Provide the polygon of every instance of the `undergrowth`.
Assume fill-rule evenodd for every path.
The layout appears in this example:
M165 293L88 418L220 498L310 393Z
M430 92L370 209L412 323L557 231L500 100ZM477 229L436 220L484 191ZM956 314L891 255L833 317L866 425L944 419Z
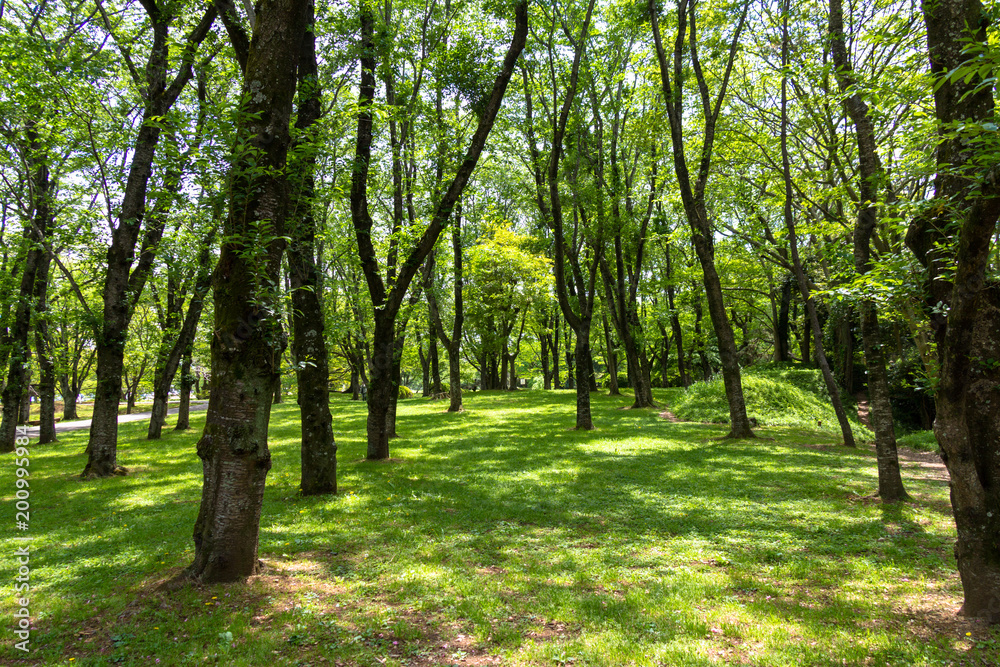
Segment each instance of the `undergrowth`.
M764 426L783 426L807 428L834 433L841 432L820 370L795 364L770 363L742 369L742 381L748 416ZM668 400L672 413L681 420L714 423L729 423L729 409L721 376L708 382L696 382L685 390L673 392ZM841 395L856 440L866 442L874 440L874 434L859 421L850 397Z

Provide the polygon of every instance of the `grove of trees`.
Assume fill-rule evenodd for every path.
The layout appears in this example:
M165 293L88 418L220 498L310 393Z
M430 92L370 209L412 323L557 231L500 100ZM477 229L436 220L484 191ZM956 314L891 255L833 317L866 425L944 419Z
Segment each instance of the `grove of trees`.
M463 390L574 389L577 429L601 429L590 413L592 392L631 393L634 409L661 409L653 391L721 376L729 405L729 438L753 438L740 369L761 362L796 362L820 368L847 447L856 445L847 414L855 397L869 404L882 503L908 502L895 447L898 429L933 429L949 472L965 614L1000 621L1000 134L995 109L1000 52L993 11L975 0L829 0L825 2L554 0L313 1L7 0L0 4L0 360L3 376L0 451L13 452L16 429L37 402L42 444L56 440L55 421L77 419L82 397L91 409L85 480L128 474L118 461L118 414L150 402L149 440L160 439L171 399L181 406L174 428L189 429L192 394L209 402L197 453L205 472L189 577L204 582L240 581L255 572L261 506L271 461L267 435L271 407L293 389L301 413L301 493L337 493L336 434L331 426L330 391L367 399L367 458L390 459L392 439L408 428L395 406L414 389L461 412Z

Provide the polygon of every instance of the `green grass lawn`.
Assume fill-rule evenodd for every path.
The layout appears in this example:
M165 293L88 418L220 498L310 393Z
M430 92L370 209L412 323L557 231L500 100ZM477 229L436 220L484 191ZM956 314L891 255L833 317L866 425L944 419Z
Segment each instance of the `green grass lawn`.
M260 555L267 569L245 585L190 587L170 592L157 588L193 559L192 532L200 498L201 466L194 450L205 412L192 414L194 430L146 443L144 422L121 426L120 462L131 470L127 477L81 482L87 432L64 435L57 445L33 448L31 456L31 608L34 616L33 649L26 659L13 649L14 528L4 531L1 577L5 587L0 664L122 665L908 665L997 664L997 633L954 616L962 595L951 552L954 534L945 482L906 468L906 481L915 503L886 508L870 497L877 480L873 453L831 446L831 433L788 427L761 427L758 441L722 441L726 426L668 422L654 410L623 410L631 398L594 396L594 432L575 432L573 391L467 394L465 414L446 414L447 401L401 401L392 462L364 462L364 405L333 395L334 427L339 446L340 495L306 499L297 495L299 446L295 403L274 406L271 435L273 458L261 523ZM8 462L0 490L13 523L14 476Z

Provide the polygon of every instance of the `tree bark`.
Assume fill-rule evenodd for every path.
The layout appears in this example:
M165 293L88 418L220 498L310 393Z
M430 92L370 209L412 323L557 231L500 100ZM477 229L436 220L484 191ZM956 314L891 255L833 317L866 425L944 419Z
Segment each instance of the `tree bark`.
M609 326L606 310L603 314L603 324L605 343L607 366L609 377L609 396L621 396L617 376L618 370L618 364Z
M198 272L184 320L172 345L161 360L162 365L156 375L154 386L153 404L146 438L152 440L160 438L167 414L169 393L179 366L184 355L192 346L203 309L205 296L211 287L212 272L211 262L213 258L211 251L215 233L213 229L204 240L198 260Z
M784 279L782 283L780 291L780 300L775 328L775 335L774 348L775 346L774 359L777 362L786 362L790 360L789 331L789 309L791 301L792 291L792 284L790 279Z
M923 4L932 74L936 77L935 108L939 129L934 205L911 223L905 241L927 270L925 286L926 307L935 336L940 363L934 428L951 480L951 498L958 536L955 551L964 592L961 614L1000 624L1000 471L1000 410L1000 368L985 361L1000 358L997 332L1000 328L1000 285L985 280L991 247L1000 212L1000 176L992 159L983 166L974 159L983 147L954 127L979 127L986 121L994 122L994 85L988 82L993 73L980 68L967 76L945 77L967 61L966 44L986 49L989 18L978 0L940 0Z
M553 130L552 145L546 172L543 177L537 146L534 139L532 114L530 100L526 104L528 139L536 184L536 198L543 217L551 224L555 248L554 267L557 298L566 323L576 334L577 340L573 356L567 353L567 363L574 355L577 369L576 388L577 399L576 424L577 430L590 430L594 429L590 407L590 383L593 373L589 342L598 266L603 254L603 242L597 243L593 249L594 260L585 279L580 262L580 249L566 242L559 182L559 176L563 144L570 111L575 97L581 62L588 39L590 23L595 2L591 0L575 48L569 84ZM579 313L575 311L570 301L570 296L576 296ZM566 277L567 264L572 274ZM574 216L579 213L574 207ZM546 186L548 199L546 203Z
M180 372L179 401L177 418L174 431L183 431L190 428L190 407L193 379L191 374L192 358L191 346L189 345L184 354L181 364Z
M307 0L264 0L253 36L243 86L243 97L231 177L231 198L214 285L215 319L212 342L211 390L205 428L197 447L203 466L202 500L194 531L195 557L185 574L203 583L242 581L256 571L260 517L266 476L272 464L267 442L271 401L280 380L280 359L285 343L275 286L279 280L288 185L284 175L297 67L311 3Z
M35 309L35 326L36 356L40 372L38 387L40 420L39 433L39 444L49 444L57 441L55 426L55 405L56 383L55 362L53 358L48 330L47 310L48 311L47 297L51 256L46 252L40 262L36 276L34 293Z
M26 248L13 321L8 332L9 366L7 380L2 393L3 411L0 423L0 452L14 452L21 407L22 398L28 388L30 368L29 333L37 278L43 264L47 263L46 230L50 229L52 216L50 199L51 185L48 164L40 157L41 143L34 125L30 122L26 128L28 168L33 187L32 217L23 232L23 242Z
M871 270L871 239L876 227L877 205L883 172L875 147L875 130L865 102L857 91L843 27L842 0L829 0L831 48L839 88L846 96L843 103L855 126L860 172L859 204L853 239L855 267L858 274L863 276ZM879 491L883 502L891 503L909 500L901 478L886 367L875 302L871 299L862 298L859 308L860 321L871 409L871 421L875 433Z
M297 165L290 166L290 171L298 181L292 188L290 243L287 254L291 288L292 316L292 355L295 360L301 428L301 474L300 489L303 495L335 494L337 489L336 470L337 447L332 429L332 416L330 411L329 368L319 271L316 260L316 220L312 202L315 194L315 151L319 148L314 126L321 116L321 96L316 58L315 33L307 29L303 34L303 41L298 68L298 111L296 126L300 137L296 142ZM306 23L312 26L314 6L310 3Z
M515 65L525 44L528 30L527 2L520 2L515 9L515 29L501 68L479 117L479 121L462 162L448 187L437 203L428 226L407 255L397 273L394 253L387 259L389 281L383 280L371 234L373 223L369 210L367 187L372 141L372 106L375 82L375 18L371 9L362 3L360 7L361 45L357 140L350 198L351 213L360 261L375 312L375 328L372 355L368 426L368 459L388 459L388 435L386 419L394 406L393 392L399 392L393 381L397 375L398 363L395 352L395 321L412 280L435 245L440 234L449 220L477 164L498 113Z

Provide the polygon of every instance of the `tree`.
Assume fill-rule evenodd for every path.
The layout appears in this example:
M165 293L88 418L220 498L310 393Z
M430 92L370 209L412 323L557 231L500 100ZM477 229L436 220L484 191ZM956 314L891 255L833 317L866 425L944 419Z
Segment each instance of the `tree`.
M732 327L728 318L715 262L714 230L705 199L710 172L716 129L736 55L740 36L746 21L749 3L745 4L733 31L717 94L713 103L699 57L695 5L687 0L677 0L677 31L673 51L673 67L669 67L659 28L658 9L655 0L649 0L648 6L670 130L675 172L685 213L692 232L692 240L703 271L703 279L710 315L718 342L727 399L729 403L731 428L728 438L754 437L746 411L737 352ZM693 182L686 154L683 117L685 76L684 57L686 52L690 58L690 69L696 76L703 117L702 140L696 174Z
M13 325L7 337L10 365L2 395L3 415L0 424L0 452L12 452L15 448L16 425L19 421L19 408L28 383L29 332L32 310L43 304L51 252L47 246L54 222L51 206L52 183L50 177L48 157L43 149L42 139L33 122L28 121L25 128L24 157L31 183L30 194L31 208L24 225L23 236L25 252Z
M851 447L856 447L852 430L840 397L840 390L835 381L828 363L823 343L823 337L815 305L800 258L793 209L793 189L788 144L788 101L787 96L789 57L788 4L787 0L782 12L782 48L781 123L780 136L784 190L783 216L788 236L788 243L792 266L799 288L813 335L816 354L832 405L840 425L844 444Z
M285 171L296 76L311 6L309 0L265 0L261 5L247 56L229 183L230 200L219 261L213 281L215 313L212 342L211 392L205 428L197 447L203 466L202 499L194 531L195 556L185 575L203 583L239 581L256 572L260 516L266 476L272 464L267 442L272 398L278 383L280 358L285 344L276 289L283 250L288 186Z
M289 223L290 239L287 257L291 291L292 355L295 361L301 424L301 490L304 495L336 493L336 444L334 439L329 402L329 367L324 317L320 294L319 268L316 263L315 168L319 137L317 131L321 112L321 91L318 76L313 8L310 4L309 29L304 33L298 69L298 107L295 127L297 134L289 167L293 178Z
M576 429L589 431L594 428L590 407L590 383L594 372L590 348L590 332L594 309L595 287L599 264L604 248L603 237L586 244L587 222L582 219L584 230L580 230L582 213L574 201L573 209L573 230L571 242L567 242L559 177L562 165L564 142L577 88L582 58L589 38L591 20L595 4L592 0L588 4L579 34L574 40L570 35L573 58L569 79L558 115L555 110L555 100L559 97L554 73L551 80L553 104L549 120L551 125L551 151L544 169L534 134L530 88L526 70L524 75L526 94L526 132L536 189L536 201L543 220L551 228L554 248L554 268L557 299L566 323L576 335L574 355L576 368ZM554 58L555 46L553 42L557 17L553 13L547 47L550 59ZM590 249L589 259L584 249L588 244ZM596 237L603 231L593 230ZM568 266L571 275L566 275Z
M963 615L980 617L992 623L1000 622L1000 471L1000 428L996 406L1000 400L1000 364L996 364L997 333L1000 328L1000 283L987 277L990 252L1000 212L1000 176L996 164L994 85L995 54L987 42L988 17L978 0L939 0L923 4L932 74L936 80L934 97L939 136L934 197L910 226L905 241L926 269L926 302L940 362L934 429L951 481L951 498L958 536L955 551L964 592Z
M125 349L128 327L151 270L157 247L162 237L170 204L179 187L181 174L177 170L165 172L163 193L147 216L147 196L156 151L163 126L162 119L171 109L192 77L195 53L209 32L216 17L214 6L208 8L200 20L188 33L183 43L178 71L168 83L171 45L170 27L178 18L179 4L141 0L150 23L153 37L143 77L131 62L128 45L117 45L129 67L135 87L142 91L143 111L141 125L135 138L116 226L112 230L102 294L103 317L96 334L97 382L84 477L103 477L125 472L117 463L117 427ZM115 32L107 15L102 9L105 27L111 35ZM136 246L142 235L142 242L136 258Z
M877 224L877 204L884 175L876 149L876 137L868 106L860 94L846 45L843 23L842 0L829 0L830 49L833 58L838 85L844 96L843 104L855 125L859 162L859 204L853 237L854 268L862 277L871 270L871 240ZM876 304L872 298L862 298L860 304L860 320L871 403L871 419L875 433L880 496L884 502L897 502L909 499L902 482L898 458L885 361L880 335Z
M406 255L397 273L395 253L387 258L388 281L382 277L372 236L373 220L369 210L368 193L369 168L372 152L376 54L375 35L375 18L370 8L363 4L360 9L362 49L360 60L361 72L358 106L358 124L354 171L351 190L351 214L357 241L357 251L374 310L374 326L369 376L369 412L367 426L368 445L367 458L377 460L389 458L390 413L397 390L400 348L396 320L413 278L436 243L475 168L496 118L514 67L524 45L528 29L526 4L522 2L515 7L515 28L511 43L491 91L482 101L477 126L460 167L434 207L430 222Z

